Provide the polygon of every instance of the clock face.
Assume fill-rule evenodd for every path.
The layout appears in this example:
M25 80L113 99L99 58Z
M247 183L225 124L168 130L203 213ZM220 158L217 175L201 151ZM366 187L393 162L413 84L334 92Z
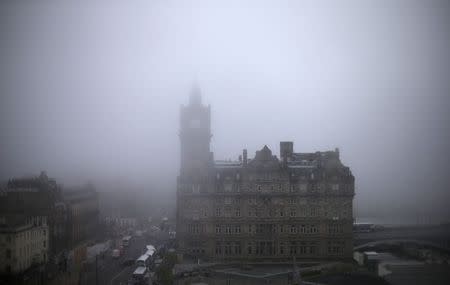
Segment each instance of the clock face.
M200 120L196 119L192 119L189 123L189 127L192 128L200 128Z

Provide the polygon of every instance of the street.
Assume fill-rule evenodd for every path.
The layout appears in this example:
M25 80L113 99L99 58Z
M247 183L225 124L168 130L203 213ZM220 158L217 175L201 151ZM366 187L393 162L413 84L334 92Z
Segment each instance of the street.
M142 254L143 254L146 242L144 237L133 237L129 246L124 248L124 254L118 258L113 258L111 255L111 250L105 253L104 257L99 256L97 259L97 279L96 281L95 263L90 265L88 272L84 272L83 283L84 284L115 285L126 284L136 267L134 264L126 266L122 264L125 260L130 259L135 260Z

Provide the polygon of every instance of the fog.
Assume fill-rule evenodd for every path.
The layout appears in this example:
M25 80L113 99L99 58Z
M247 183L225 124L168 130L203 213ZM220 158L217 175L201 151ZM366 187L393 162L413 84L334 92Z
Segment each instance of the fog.
M167 202L174 198L179 164L179 107L186 103L193 84L201 86L203 102L212 108L212 148L216 159L236 159L246 147L250 157L266 144L278 155L279 141L294 140L294 151L301 152L340 149L342 162L350 167L356 179L355 217L401 217L411 220L446 221L450 219L449 201L450 89L449 77L450 71L450 1L355 1L107 1L2 1L0 5L0 71L1 117L0 180L46 171L61 184L72 185L93 181L101 191L139 191Z

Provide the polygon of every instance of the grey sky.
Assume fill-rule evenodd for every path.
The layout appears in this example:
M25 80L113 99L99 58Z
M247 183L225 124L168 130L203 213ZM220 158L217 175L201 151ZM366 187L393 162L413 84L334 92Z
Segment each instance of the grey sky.
M185 103L193 81L197 81L203 90L203 101L212 105L213 150L217 159L236 158L247 147L251 156L266 143L277 154L279 140L292 140L296 151L302 152L340 148L342 161L352 168L357 180L356 210L361 215L387 214L407 211L414 215L450 217L447 202L449 198L450 93L450 34L449 27L450 5L448 1L356 1L64 1L2 1L0 13L1 179L45 170L64 184L78 184L88 180L124 190L136 188L151 192L173 193L179 162L178 117L179 105Z

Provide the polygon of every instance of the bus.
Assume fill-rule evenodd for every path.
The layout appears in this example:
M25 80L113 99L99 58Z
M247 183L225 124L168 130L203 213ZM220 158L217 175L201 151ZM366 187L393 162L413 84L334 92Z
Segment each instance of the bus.
M130 236L127 236L123 237L122 241L122 245L125 247L129 246L129 244L131 240L132 237Z
M150 256L148 257L152 258L155 252L155 250L152 250L150 249L146 251L145 255Z
M132 279L134 284L144 284L147 280L149 277L148 271L146 267L142 267L140 266L136 268L137 269L133 272Z
M136 261L136 265L140 267L149 267L151 262L151 257L145 254L143 255L141 255Z

